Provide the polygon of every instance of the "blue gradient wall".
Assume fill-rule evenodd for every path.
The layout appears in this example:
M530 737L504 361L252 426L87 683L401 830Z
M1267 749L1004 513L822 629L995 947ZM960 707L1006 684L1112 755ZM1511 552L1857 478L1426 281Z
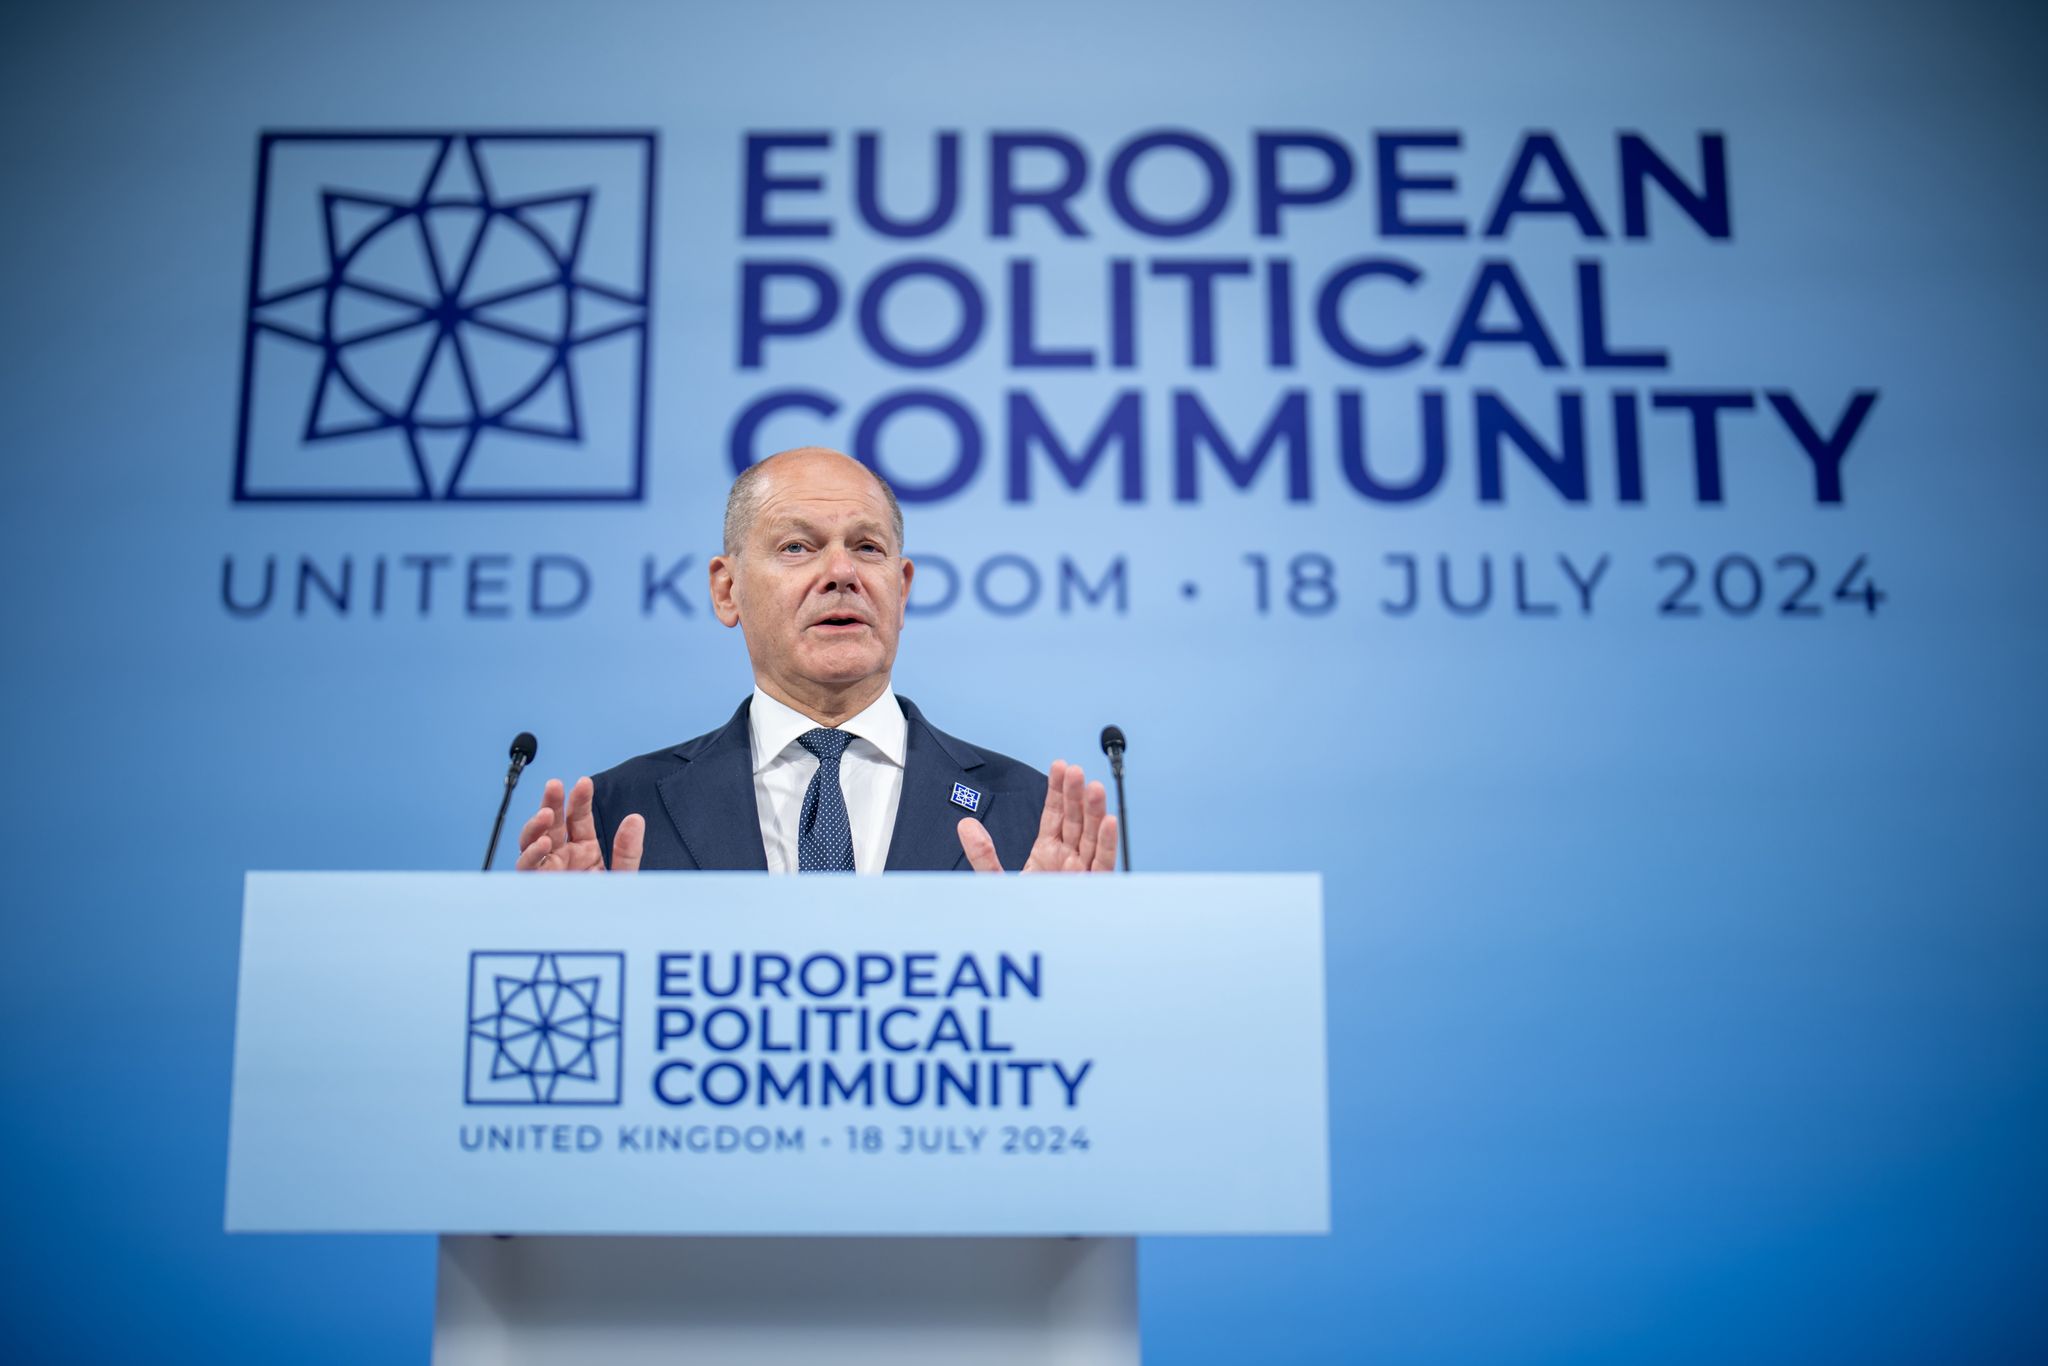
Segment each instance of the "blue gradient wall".
M976 477L908 510L912 554L964 576L950 606L929 568L896 679L942 725L1019 756L1089 758L1103 721L1130 731L1134 852L1147 869L1320 869L1328 876L1334 1222L1328 1240L1148 1242L1141 1273L1147 1351L1155 1361L2008 1361L2039 1354L2048 1187L2048 931L2035 857L2044 818L2042 454L2032 386L2039 360L2043 25L2021 6L1652 6L810 6L79 6L6 18L5 498L7 787L0 1334L19 1360L367 1361L425 1354L433 1256L425 1241L232 1238L220 1233L238 903L245 868L466 868L478 857L509 735L535 729L545 772L571 777L714 726L747 687L744 652L701 601L736 417L764 392L805 386L845 405L832 419L773 418L761 443L845 442L877 396L914 387L957 397L987 441ZM255 503L235 498L261 135L381 130L645 130L655 134L645 428L590 400L644 456L644 497L615 503ZM222 567L297 566L510 555L506 615L308 602L239 615L222 601ZM918 369L878 358L853 323L863 282L903 256L940 257L988 287L988 332L958 360ZM1180 238L1120 222L1102 188L1117 149L1166 127L1221 148L1234 188L1216 222ZM1143 494L1127 499L1110 462L1072 488L1034 447L1030 497L1012 498L1004 464L1015 388L1076 448L1125 389L1144 405ZM989 136L1059 132L1089 156L1077 240L1038 212L991 231ZM1261 235L1252 188L1257 130L1323 132L1356 154L1355 186ZM832 328L741 355L742 262L795 259L832 273L847 296ZM1106 349L1108 261L1139 263L1133 363L1028 370L1009 353L1008 262L1035 263L1040 341ZM924 202L935 133L962 135L960 216L926 240L863 230L851 193L858 131L879 132L898 214ZM1193 446L1194 496L1178 491L1173 394L1188 392L1243 453L1289 389L1305 394L1308 487L1290 497L1284 444L1241 489L1211 447ZM1706 132L1724 142L1730 231L1717 237L1653 186L1646 235L1624 232L1620 134L1637 133L1698 185ZM1482 391L1558 450L1562 391L1584 396L1587 491L1576 500L1509 442L1498 501L1480 483ZM1524 340L1443 353L1486 261L1507 261L1559 344L1554 369ZM1393 481L1421 469L1424 393L1443 393L1449 427L1442 485L1406 503L1365 496L1343 470L1338 393L1363 393L1371 466ZM1402 154L1456 188L1406 199L1412 216L1466 221L1464 236L1388 237L1374 184L1376 134L1453 131L1461 144ZM1605 236L1560 211L1482 229L1532 130L1553 134ZM1320 341L1312 288L1345 260L1407 261L1420 282L1373 281L1339 303L1340 325L1380 346L1414 333L1427 359L1369 369ZM773 164L824 184L777 198L774 216L832 220L829 238L746 235L746 136L828 133ZM928 410L885 432L881 458L909 486L939 485L962 451ZM1767 393L1790 393L1824 432L1869 391L1832 501ZM1599 263L1612 345L1669 352L1663 367L1589 368L1575 304L1575 262ZM1245 259L1252 274L1218 280L1215 363L1192 360L1185 287L1152 263ZM1651 392L1748 394L1719 424L1721 500L1702 497L1690 420ZM538 619L518 602L531 555L574 556L592 580L580 609ZM1486 612L1399 611L1403 555L1468 599L1489 556L1496 594ZM937 348L958 317L928 280L884 309L905 346ZM1162 217L1200 203L1194 160L1167 151L1134 182ZM1265 270L1294 262L1296 355L1274 364ZM1623 496L1614 390L1640 396L1642 499ZM1121 560L1125 598L1059 606L1063 557L1095 584ZM1610 566L1582 612L1557 557ZM688 554L684 611L641 579ZM1327 560L1336 598L1286 590ZM1497 297L1481 329L1521 326Z

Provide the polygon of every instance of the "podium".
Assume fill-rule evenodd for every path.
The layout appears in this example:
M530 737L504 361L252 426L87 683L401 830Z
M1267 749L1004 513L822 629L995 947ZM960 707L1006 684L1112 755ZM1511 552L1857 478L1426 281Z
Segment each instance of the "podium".
M430 1233L441 1236L434 1355L436 1363L841 1362L1126 1363L1138 1360L1135 1236L1328 1232L1321 884L1313 875L975 877L919 873L885 878L645 873L631 877L250 873L245 893L226 1218L229 1232Z

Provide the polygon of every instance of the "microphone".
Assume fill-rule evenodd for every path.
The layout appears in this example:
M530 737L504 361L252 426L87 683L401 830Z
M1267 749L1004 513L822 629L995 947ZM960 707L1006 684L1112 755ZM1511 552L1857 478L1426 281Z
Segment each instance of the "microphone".
M490 870L511 797L525 766L532 761L537 752L537 741L533 733L521 731L513 740L510 747L510 766L506 778L504 792L493 827L482 871Z
M1117 796L1117 810L1124 871L1131 871L1129 843L1129 832L1125 806L1123 779L1123 765L1126 743L1124 734L1117 725L1104 726L1100 736L1101 747L1110 760Z

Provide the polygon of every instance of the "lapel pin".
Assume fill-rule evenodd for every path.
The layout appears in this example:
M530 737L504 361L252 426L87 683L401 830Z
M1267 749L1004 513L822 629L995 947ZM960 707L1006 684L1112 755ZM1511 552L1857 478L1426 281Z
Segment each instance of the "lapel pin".
M982 793L963 784L957 783L953 785L950 799L953 803L971 812L978 812L982 799Z

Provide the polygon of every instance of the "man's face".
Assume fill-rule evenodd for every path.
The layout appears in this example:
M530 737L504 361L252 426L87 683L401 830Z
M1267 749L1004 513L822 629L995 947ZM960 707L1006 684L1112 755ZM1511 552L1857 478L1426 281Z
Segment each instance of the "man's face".
M741 625L757 679L770 694L792 703L816 703L861 694L862 706L885 687L893 664L914 566L901 556L887 501L868 472L846 456L824 451L804 451L781 456L763 473L764 491L750 530L737 555L716 557L710 565L713 608L724 625Z

